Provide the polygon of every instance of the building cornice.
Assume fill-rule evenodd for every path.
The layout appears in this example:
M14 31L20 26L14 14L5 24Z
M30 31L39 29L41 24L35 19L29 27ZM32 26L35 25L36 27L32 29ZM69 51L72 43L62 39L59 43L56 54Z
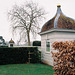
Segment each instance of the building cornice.
M64 29L52 28L52 29L42 32L38 33L41 35L54 32L64 32L71 33L75 33L75 29Z

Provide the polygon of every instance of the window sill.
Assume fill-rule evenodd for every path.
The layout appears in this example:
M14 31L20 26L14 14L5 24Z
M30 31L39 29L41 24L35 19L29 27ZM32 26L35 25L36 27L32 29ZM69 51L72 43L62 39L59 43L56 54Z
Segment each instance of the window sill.
M47 51L44 53L49 54L50 54L50 51Z

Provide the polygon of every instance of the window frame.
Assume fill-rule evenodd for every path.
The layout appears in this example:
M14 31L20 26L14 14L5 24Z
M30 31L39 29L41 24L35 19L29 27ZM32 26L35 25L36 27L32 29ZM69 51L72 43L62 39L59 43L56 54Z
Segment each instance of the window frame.
M50 52L50 39L47 39L46 42L46 52ZM49 50L48 51L48 49L49 49Z

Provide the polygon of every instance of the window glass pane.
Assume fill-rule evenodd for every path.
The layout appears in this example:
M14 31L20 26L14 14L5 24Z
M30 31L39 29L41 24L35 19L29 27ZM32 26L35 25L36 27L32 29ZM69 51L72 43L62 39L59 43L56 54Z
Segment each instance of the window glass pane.
M47 39L46 44L46 50L49 51L50 51L50 43L49 39Z
M47 47L47 51L50 51L50 47Z

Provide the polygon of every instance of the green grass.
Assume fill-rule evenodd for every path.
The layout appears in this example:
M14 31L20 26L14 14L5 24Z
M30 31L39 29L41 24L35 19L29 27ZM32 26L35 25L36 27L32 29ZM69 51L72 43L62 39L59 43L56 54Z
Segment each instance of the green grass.
M0 65L0 75L53 75L53 71L54 72L52 68L54 68L47 65L41 64L11 64L9 65Z

